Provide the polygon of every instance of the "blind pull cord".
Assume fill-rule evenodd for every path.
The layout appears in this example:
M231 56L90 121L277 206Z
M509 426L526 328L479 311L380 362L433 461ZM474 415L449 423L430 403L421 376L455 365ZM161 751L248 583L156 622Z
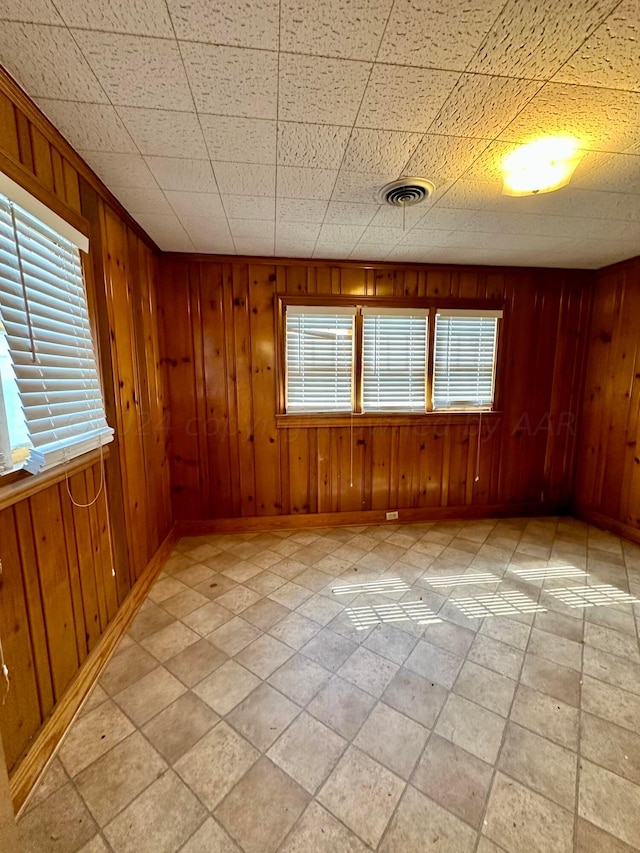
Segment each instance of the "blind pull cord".
M23 266L22 255L19 241L14 208L12 203L10 207L13 231L22 289L25 308L25 313L29 335L30 348L33 362L37 362L37 357L30 310Z
M2 640L0 638L0 672L5 681L5 688L2 701L2 705L4 706L8 695L10 690L10 686L9 669L5 661L3 648L2 644Z

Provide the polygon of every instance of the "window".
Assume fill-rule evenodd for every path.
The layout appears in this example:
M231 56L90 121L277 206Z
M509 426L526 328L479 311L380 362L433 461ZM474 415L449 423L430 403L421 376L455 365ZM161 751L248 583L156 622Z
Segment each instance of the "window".
M285 410L287 414L338 413L422 413L430 411L490 411L494 404L498 322L502 315L500 310L431 308L423 307L390 307L370 299L365 306L285 305ZM429 327L430 311L434 326Z
M6 474L20 467L34 473L51 467L110 441L113 434L106 421L88 314L79 250L74 243L4 195L0 193L0 375L2 380L0 400L0 473Z

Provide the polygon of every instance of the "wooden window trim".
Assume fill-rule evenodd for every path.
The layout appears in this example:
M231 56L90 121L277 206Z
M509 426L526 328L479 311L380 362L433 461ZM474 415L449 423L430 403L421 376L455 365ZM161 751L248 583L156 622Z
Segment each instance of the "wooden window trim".
M309 429L323 427L341 428L354 426L358 428L366 427L418 426L423 425L430 429L440 426L467 425L475 424L480 417L484 420L488 418L500 418L503 413L497 410L442 411L419 413L363 413L277 414L276 419L276 429Z

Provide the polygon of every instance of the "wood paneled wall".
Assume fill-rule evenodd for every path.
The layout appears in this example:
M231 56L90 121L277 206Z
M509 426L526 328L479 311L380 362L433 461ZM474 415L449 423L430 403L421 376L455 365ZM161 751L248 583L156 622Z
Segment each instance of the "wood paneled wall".
M614 527L624 535L640 538L640 257L630 261L598 271L595 284L579 443L575 499L575 507L580 514Z
M282 262L167 255L162 264L160 303L164 320L164 352L170 413L170 461L174 518L187 520L390 509L496 508L561 508L568 503L572 481L576 428L588 317L590 273L545 270L509 270L456 267L368 267L349 264ZM478 416L428 416L381 425L316 426L312 428L283 428L276 418L277 385L276 294L323 294L416 297L504 300L505 316L500 358L502 412L483 416L478 482L476 478Z
M97 336L108 421L117 433L106 460L106 488L94 506L86 508L72 506L64 480L0 512L0 634L11 675L11 689L4 706L0 706L0 727L10 769L16 766L107 627L171 527L168 462L166 457L165 404L159 354L156 297L159 251L67 143L0 68L0 168L90 236L90 252L84 266L91 314ZM100 466L95 464L70 478L70 490L79 504L89 502L100 485ZM0 481L0 507L3 501L4 481Z

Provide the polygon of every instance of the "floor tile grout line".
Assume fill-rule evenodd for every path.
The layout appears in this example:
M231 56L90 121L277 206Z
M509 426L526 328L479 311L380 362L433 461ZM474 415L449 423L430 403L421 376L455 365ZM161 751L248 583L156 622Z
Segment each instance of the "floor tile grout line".
M583 724L583 705L582 700L584 673L585 631L586 625L586 609L582 608L582 632L583 638L581 652L581 665L578 689L578 719L576 753L576 772L573 829L573 850L579 853L578 842L579 811L580 793L581 769L581 747Z

